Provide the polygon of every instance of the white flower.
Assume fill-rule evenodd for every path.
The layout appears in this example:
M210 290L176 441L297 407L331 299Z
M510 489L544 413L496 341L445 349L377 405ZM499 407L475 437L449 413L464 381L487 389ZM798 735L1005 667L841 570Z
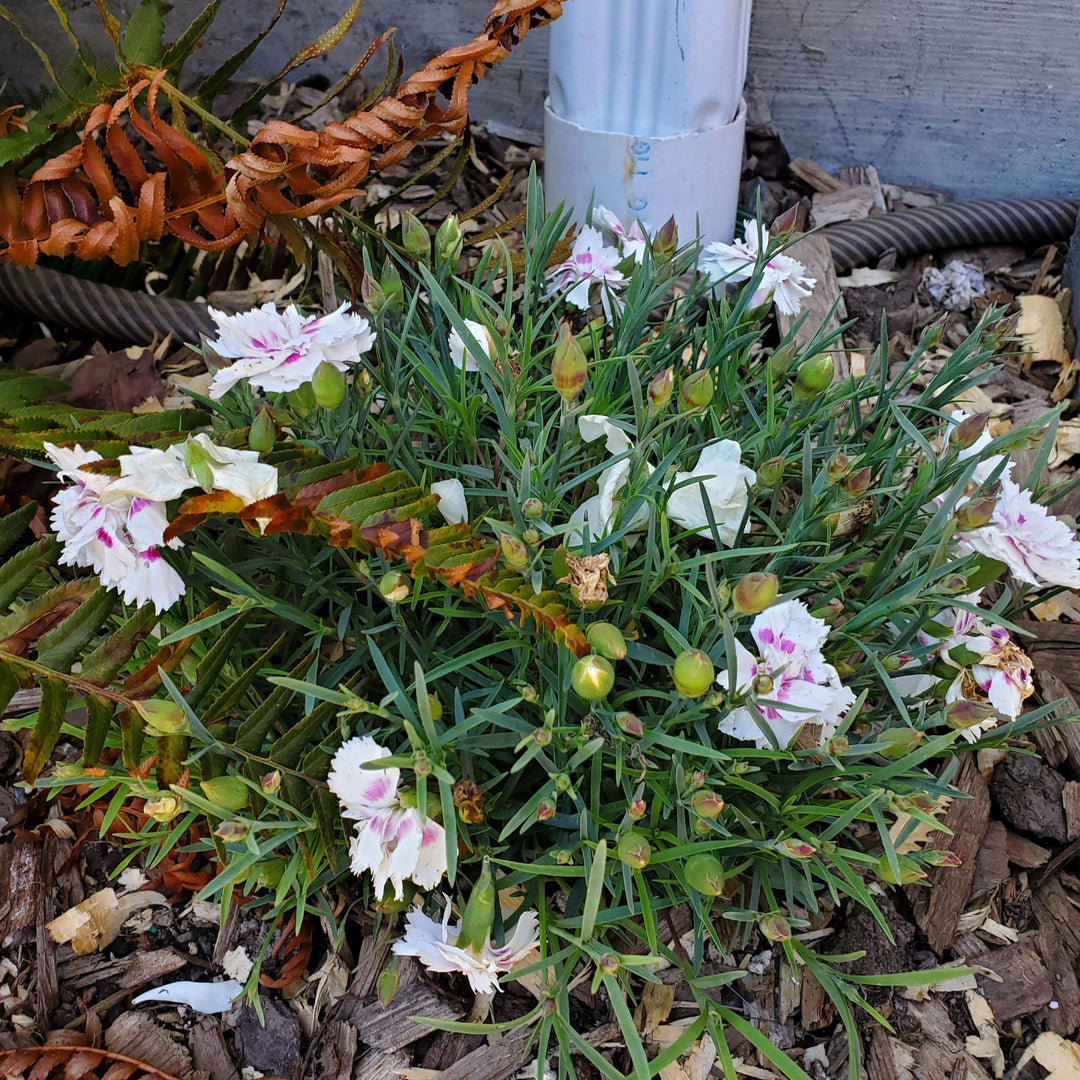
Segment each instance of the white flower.
M460 924L449 925L450 907L447 903L443 921L439 923L414 907L406 916L406 935L392 947L395 954L415 956L432 972L465 974L473 991L479 994L490 994L499 990L498 977L500 973L508 972L528 958L538 947L538 918L535 912L527 911L521 914L510 937L503 946L495 947L488 941L480 951L470 948L458 948L456 944L461 930Z
M648 234L652 232L651 226L635 218L626 226L613 211L602 205L597 205L592 208L591 224L613 238L614 244L620 251L624 258L632 258L635 263L640 263L650 243Z
M183 448L171 447L170 450L181 450L194 473L200 472L193 466L196 462L206 470L203 479L210 482L205 486L209 490L227 491L241 498L246 505L276 495L278 487L278 473L274 466L260 462L258 453L251 450L233 449L213 443L204 432L191 437Z
M177 498L196 484L185 462L182 444L172 446L165 450L133 445L120 459L121 476L112 482L109 489L109 497L137 497L163 503Z
M1071 587L1080 587L1080 545L1073 530L1064 522L1048 514L1046 508L1035 503L1029 493L1004 476L1001 481L1002 489L990 521L986 526L963 534L961 538L961 549L976 551L992 559L1004 562L1015 577L1038 588L1053 584Z
M612 317L612 307L618 303L611 291L623 286L626 279L617 267L622 258L615 248L605 246L600 231L591 227L584 227L575 240L570 256L548 273L552 291L569 290L564 297L565 301L578 309L585 310L589 307L591 290L594 285L600 285L601 300L606 319L610 322Z
M438 510L447 522L451 525L470 521L464 488L460 480L451 479L430 484L430 491L439 497Z
M292 305L279 314L269 301L261 307L232 315L208 309L218 328L218 338L209 344L218 355L235 362L215 373L210 390L210 397L217 400L241 379L247 379L252 387L268 392L291 391L310 381L317 367L324 361L343 372L374 344L375 336L366 319L347 311L347 302L335 311L322 316L304 316Z
M447 868L445 832L440 824L422 820L416 808L404 804L398 795L399 770L395 767L367 770L364 765L390 756L390 750L380 746L369 736L353 738L342 745L334 756L327 784L342 804L344 817L356 820L358 824L350 846L351 868L356 875L371 871L377 896L382 897L387 883L392 883L397 899L403 897L403 881L409 877L419 888L430 889L437 885Z
M157 545L136 553L135 565L123 578L119 585L125 603L141 606L146 603L152 603L159 614L171 607L185 593L185 583L176 570L163 559Z
M585 501L572 513L565 539L569 547L582 544L587 535L591 540L601 540L610 533L619 509L620 495L628 480L631 467L631 457L624 456L603 471L598 478L598 493ZM604 437L606 449L614 456L627 455L634 446L628 434L603 415L590 414L578 418L579 433L585 442L592 442ZM651 514L651 507L646 501L635 512L627 524L632 532L647 529ZM654 470L651 465L645 464L650 476Z
M448 347L451 358L458 368L462 368L467 372L480 371L477 359L478 354L476 345L468 345L456 329L451 329L448 338ZM469 332L476 341L483 356L490 361L493 343L490 333L483 324L466 319L464 323Z
M722 440L707 447L702 451L696 464L691 472L677 472L674 479L675 489L669 497L666 506L668 516L686 529L701 534L711 534L706 505L710 508L722 543L729 547L733 545L748 504L748 486L757 482L754 471L741 464L741 447L736 441Z
M755 657L737 641L735 690L741 693L754 692L759 701L758 707L781 747L789 746L805 723L821 725L823 739L832 736L840 719L856 700L853 692L842 686L836 669L825 661L820 650L828 636L828 628L824 620L812 616L801 601L788 601L768 608L754 619L751 630L759 655ZM719 730L736 738L754 742L760 748L768 747L769 743L748 707L737 707L720 721ZM729 691L729 678L726 669L717 676L717 684Z
M744 239L730 244L715 242L706 247L700 261L700 269L714 282L748 280L754 276L760 260L765 257L760 281L750 302L753 309L772 300L781 313L793 317L798 315L802 299L811 294L816 281L807 275L803 265L786 254L778 253L768 256L769 234L765 227L754 221L747 221L744 227Z

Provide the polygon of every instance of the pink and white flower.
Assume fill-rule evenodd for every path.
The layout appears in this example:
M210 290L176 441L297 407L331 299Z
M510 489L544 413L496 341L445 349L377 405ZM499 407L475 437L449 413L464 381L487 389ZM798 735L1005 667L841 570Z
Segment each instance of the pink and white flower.
M791 317L797 316L803 299L811 294L816 283L815 279L807 275L805 267L795 259L783 253L768 255L769 231L757 221L747 221L744 227L744 239L728 244L714 241L705 248L699 263L700 269L715 283L726 281L734 282L748 280L754 276L760 262L764 259L761 279L750 302L751 307L755 308L772 301L780 312Z
M480 354L475 345L467 345L465 340L456 329L451 329L448 338L448 349L452 360L458 368L462 368L467 372L479 372L478 356L482 353L484 358L491 360L493 343L491 335L486 326L478 322L466 319L464 325L480 347Z
M411 909L406 916L406 935L392 947L394 954L416 956L430 972L465 974L474 993L491 994L499 990L498 976L523 963L539 946L537 913L530 911L522 912L511 934L503 946L493 946L489 939L482 949L458 948L456 944L461 930L460 924L449 925L450 906L447 902L443 919L440 923L426 915L418 908Z
M613 211L602 205L597 205L592 208L591 221L592 226L603 230L605 241L610 237L614 245L624 258L632 258L635 263L640 263L650 245L649 234L653 231L648 224L638 219L632 219L627 226Z
M754 619L751 630L759 654L755 657L737 641L735 690L740 693L753 693L760 700L757 706L781 747L788 747L806 723L820 724L823 739L832 736L840 720L855 701L854 692L842 686L837 670L825 661L821 651L829 633L825 620L814 617L801 601L788 601L768 608ZM719 730L736 738L753 742L762 749L770 743L748 707L739 705L720 721ZM718 686L729 691L729 674L725 669L717 677Z
M576 238L569 257L549 272L550 292L567 291L564 300L581 311L589 308L593 287L598 286L605 316L610 323L613 309L620 303L614 293L626 283L625 275L617 268L622 257L617 249L606 246L599 230L586 226Z
M390 881L397 899L403 898L403 880L410 879L422 889L434 888L447 870L446 841L444 828L433 820L423 820L415 807L406 805L398 793L400 772L397 767L366 769L365 765L390 756L390 751L368 736L358 736L345 742L335 754L327 782L342 804L343 816L357 821L356 832L350 844L351 868L358 875L370 870L379 898Z
M1036 587L1055 585L1080 587L1080 544L1073 529L1064 522L1050 515L1044 507L1034 502L1029 493L1007 477L1001 479L1001 492L989 523L984 527L962 534L961 550L974 550L992 559L1004 562L1015 577Z
M218 337L209 343L219 357L234 360L232 364L215 372L209 394L216 401L240 380L247 379L251 387L267 392L292 391L310 381L320 363L325 361L343 373L373 346L376 337L367 320L348 311L348 302L333 312L320 316L304 316L293 304L280 314L271 301L261 307L232 315L208 309L218 328Z
M667 515L684 528L700 535L712 535L706 506L711 511L721 542L728 547L733 545L748 504L748 487L756 483L756 473L741 463L741 445L733 440L722 440L704 448L691 472L676 472L674 479L674 488L666 504Z

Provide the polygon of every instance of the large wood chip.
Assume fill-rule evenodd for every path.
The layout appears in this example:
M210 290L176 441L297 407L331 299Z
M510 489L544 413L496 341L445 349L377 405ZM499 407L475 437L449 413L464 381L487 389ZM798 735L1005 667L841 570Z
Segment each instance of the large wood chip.
M526 1062L533 1029L527 1025L510 1033L499 1040L470 1052L448 1068L440 1071L438 1080L505 1080L519 1071Z
M422 1017L431 1019L460 1020L467 1011L462 1004L437 991L428 984L417 982L401 989L385 1008L378 1001L354 1008L349 1019L356 1028L360 1040L370 1046L387 1052L399 1050L431 1033L431 1027L411 1018Z
M1080 1025L1080 984L1077 979L1072 958L1063 941L1055 920L1048 916L1044 910L1036 909L1038 928L1035 939L1036 946L1049 972L1054 996L1051 1003L1038 1015L1042 1025L1061 1035L1071 1035Z
M978 978L980 990L992 1009L998 1024L1034 1013L1054 999L1049 971L1033 945L1027 942L1020 942L991 953L980 961L981 965L996 973L1001 978L1000 983L984 976Z
M174 1040L167 1031L145 1013L137 1012L122 1013L104 1032L106 1048L110 1051L143 1061L172 1076L184 1076L191 1071L192 1059L187 1047Z
M823 327L826 331L837 330L848 315L837 282L831 250L826 239L820 233L802 237L785 252L804 265L809 276L815 279L816 284L810 297L804 299L798 316L793 318L778 312L781 334L787 336L792 326L802 318L803 322L793 337L800 345L808 345ZM846 377L851 370L841 342L832 354L837 379Z

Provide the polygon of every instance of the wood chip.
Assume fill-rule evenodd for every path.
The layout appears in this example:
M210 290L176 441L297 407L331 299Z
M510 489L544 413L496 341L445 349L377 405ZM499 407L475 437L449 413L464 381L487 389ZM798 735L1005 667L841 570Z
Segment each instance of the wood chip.
M837 192L816 194L813 199L811 214L812 222L815 227L822 227L830 224L866 218L875 206L875 195L869 186L845 187Z
M528 1058L533 1029L528 1024L506 1035L502 1038L467 1054L448 1068L438 1072L439 1080L505 1080L520 1070Z
M969 902L976 900L991 892L1008 879L1010 875L1007 852L1007 830L1001 822L990 821L975 860L975 869L969 896Z
M186 1076L191 1069L193 1059L187 1048L173 1039L168 1032L144 1012L125 1012L118 1017L105 1029L105 1046L110 1051L143 1061L172 1076Z
M802 158L795 158L789 164L789 170L815 190L822 193L835 193L843 190L848 186L842 181L831 175L810 159Z
M983 976L978 978L981 993L989 1003L998 1024L1036 1012L1054 998L1049 972L1035 948L1026 941L996 950L981 960L981 964L997 974L1002 981L998 982Z
M360 1040L377 1049L390 1052L401 1049L431 1033L431 1027L417 1021L412 1017L424 1017L432 1019L460 1020L466 1014L467 1008L426 984L417 982L401 989L385 1008L377 1001L367 1005L359 1005L353 1009L349 1018L357 1030Z
M1021 371L1025 373L1032 363L1043 362L1066 364L1070 359L1064 348L1064 322L1061 310L1056 301L1050 297L1038 295L1018 297L1021 311L1017 324L1017 336L1021 339L1024 356L1021 361Z
M1080 839L1080 782L1067 780L1062 791L1062 800L1065 812L1067 833L1067 840L1071 841Z
M1071 1035L1080 1025L1080 984L1077 979L1072 958L1065 946L1055 921L1037 910L1038 928L1035 939L1036 946L1050 974L1054 998L1039 1015L1040 1024L1061 1035Z
M189 1034L188 1039L194 1058L195 1068L209 1075L210 1080L238 1080L238 1073L229 1055L224 1038L220 1021L213 1017L205 1017L194 1024Z
M1008 832L1007 836L1006 847L1008 859L1011 864L1027 869L1035 869L1045 865L1052 853L1048 849L1016 833Z
M800 345L808 345L820 331L829 332L837 330L848 315L836 279L834 264L827 240L818 233L801 238L785 252L804 265L809 276L815 279L816 284L812 295L803 301L799 316L792 318L781 313L778 317L781 333L785 337L797 321L803 320L793 337ZM838 348L832 351L837 379L845 378L851 371L841 343L838 339Z
M1080 1076L1080 1045L1064 1039L1058 1034L1051 1032L1043 1032L1023 1054L1014 1071L1017 1076L1022 1075L1025 1066L1033 1059L1049 1072L1045 1080L1078 1080Z

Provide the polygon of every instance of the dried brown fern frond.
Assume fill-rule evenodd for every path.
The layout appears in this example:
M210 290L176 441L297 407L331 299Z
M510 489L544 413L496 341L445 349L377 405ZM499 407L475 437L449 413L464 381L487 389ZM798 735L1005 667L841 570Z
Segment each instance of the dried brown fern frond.
M445 51L406 80L396 93L316 133L281 121L268 122L245 149L222 166L213 150L195 141L182 123L184 98L168 81L168 71L145 72L119 96L92 109L73 147L39 166L26 181L18 180L14 162L0 167L0 260L32 265L39 253L127 263L137 258L140 242L159 239L167 232L200 249L220 252L259 230L269 216L302 219L325 212L360 193L358 185L370 174L401 161L422 141L440 132L460 133L467 123L468 88L503 58L535 27L546 25L561 14L561 0L497 0L482 31L471 43ZM172 103L172 121L162 114L162 97ZM0 123L18 123L9 111Z

